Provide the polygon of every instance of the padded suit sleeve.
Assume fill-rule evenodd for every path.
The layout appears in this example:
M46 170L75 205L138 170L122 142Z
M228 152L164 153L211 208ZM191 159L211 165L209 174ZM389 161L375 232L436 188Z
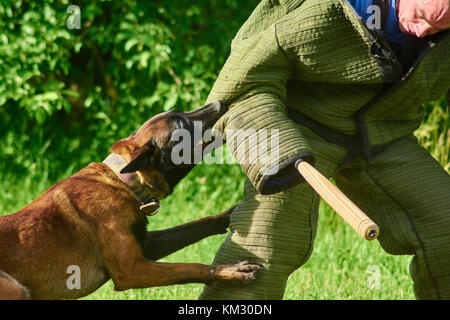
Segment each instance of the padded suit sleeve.
M230 55L219 75L208 98L208 102L212 101L221 100L229 104L229 110L216 124L214 128L222 132L228 147L258 192L262 194L271 194L285 190L298 184L303 179L293 166L297 160L302 159L314 165L314 156L298 125L287 117L284 102L286 95L286 84L288 79L293 71L293 64L279 45L276 35L275 24L264 31L248 39L242 40L234 44Z

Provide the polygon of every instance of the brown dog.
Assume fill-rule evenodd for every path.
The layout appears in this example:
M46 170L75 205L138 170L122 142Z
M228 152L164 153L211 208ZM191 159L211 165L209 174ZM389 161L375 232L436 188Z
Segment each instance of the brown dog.
M74 299L90 294L104 284L108 279L112 279L116 290L121 290L195 282L208 283L215 281L230 281L238 283L246 283L254 279L260 266L243 261L230 265L207 265L191 263L158 263L151 260L156 260L208 236L226 232L230 210L218 215L209 217L166 230L146 232L146 214L152 214L159 205L159 201L171 193L175 186L196 164L174 164L170 156L174 143L171 139L171 133L180 128L194 132L194 121L201 121L203 130L210 128L224 112L225 108L219 101L192 112L184 113L174 110L155 116L148 121L134 134L128 138L117 142L110 150L117 157L110 163L93 163L72 176L52 186L39 197L17 213L0 217L0 298L9 299L23 298L42 299ZM78 288L68 285L71 270L78 270L80 277ZM115 167L117 158L124 162L119 168Z

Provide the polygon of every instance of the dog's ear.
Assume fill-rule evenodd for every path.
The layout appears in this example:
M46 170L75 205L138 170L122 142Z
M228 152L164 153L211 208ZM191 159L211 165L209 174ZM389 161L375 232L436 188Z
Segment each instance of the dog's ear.
M143 169L147 165L152 165L150 164L155 163L160 155L161 150L157 147L155 143L149 142L143 146L135 148L132 154L130 162L119 172L122 173L129 173L138 171Z
M132 153L135 146L135 144L129 139L131 138L125 138L127 139L123 139L116 142L110 147L109 152L119 154L128 154Z

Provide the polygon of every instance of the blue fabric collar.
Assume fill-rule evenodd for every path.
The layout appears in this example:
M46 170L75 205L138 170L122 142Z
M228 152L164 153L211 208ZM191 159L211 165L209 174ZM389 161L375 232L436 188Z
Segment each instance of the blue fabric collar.
M406 34L402 33L399 27L399 23L395 8L397 0L391 0L391 6L387 20L384 29L384 33L386 38L388 42L393 43L398 45L402 45L406 37ZM373 0L349 0L350 3L363 20L367 22L373 14L373 10L368 10L371 5L373 5Z

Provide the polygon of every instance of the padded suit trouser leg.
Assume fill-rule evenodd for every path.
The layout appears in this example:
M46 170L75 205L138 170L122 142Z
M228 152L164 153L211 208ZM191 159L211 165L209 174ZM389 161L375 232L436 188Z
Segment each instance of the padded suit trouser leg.
M307 183L302 183L286 191L270 195L259 195L248 180L245 185L244 195L245 199L238 206L231 215L230 227L231 231L215 257L214 264L230 263L235 261L244 259L261 264L265 269L259 273L257 279L250 284L237 287L231 284L216 283L210 286L206 286L200 298L205 299L282 299L288 276L306 262L312 252L314 239L316 234L319 202L320 198ZM303 133L314 148L316 159L316 167L325 175L332 176L346 151L344 148L327 142L306 129Z
M308 133L308 138L315 147L317 162L316 167L327 176L332 176L340 189L380 226L380 234L378 239L385 252L396 255L413 255L410 267L416 297L420 299L450 299L450 176L429 153L418 144L413 136L394 141L387 149L368 164L361 160L347 166L339 166L343 154L342 150L321 140L312 133ZM231 216L231 233L218 252L214 263L227 263L241 259L247 259L261 263L266 268L252 285L238 287L231 285L217 284L205 287L201 299L282 299L288 275L305 263L311 253L317 225L317 212L319 199L308 185L303 184L284 192L268 196L259 195L247 181L245 192L245 199Z
M339 188L379 225L380 229L379 241L386 252L396 255L414 255L409 269L414 283L414 291L417 298L422 299L450 299L450 176L429 153L418 144L413 136L396 141L368 165L363 162L339 171L334 178Z

